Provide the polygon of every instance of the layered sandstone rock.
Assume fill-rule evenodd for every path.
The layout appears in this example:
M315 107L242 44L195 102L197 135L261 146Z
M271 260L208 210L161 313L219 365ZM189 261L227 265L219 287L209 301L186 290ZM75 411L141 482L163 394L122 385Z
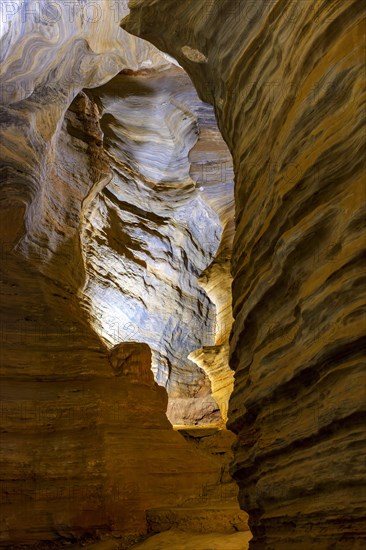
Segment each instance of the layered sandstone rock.
M249 532L240 532L232 534L226 534L214 533L206 534L186 533L179 530L169 530L169 531L153 536L146 541L133 547L133 550L156 550L160 549L179 550L206 550L209 548L217 548L221 550L247 550L251 535Z
M115 346L109 354L86 324L82 324L76 301L68 299L59 287L45 284L45 280L24 263L22 271L17 257L16 273L20 273L19 279L13 274L8 284L8 305L12 296L13 309L24 316L24 322L12 327L8 325L3 337L1 400L2 404L2 502L1 519L3 543L21 544L53 539L73 540L86 535L95 537L106 532L125 537L146 533L146 510L158 506L175 506L180 502L201 495L205 486L217 486L220 482L220 465L194 449L177 433L173 432L165 414L167 395L164 389L153 382L150 351L147 345L131 343ZM25 268L34 284L29 294L22 292ZM17 373L13 359L15 346L17 351ZM49 309L44 306L45 291L48 297ZM51 322L56 310L60 321ZM8 267L13 258L9 255L5 260ZM38 311L33 301L38 301ZM78 316L72 315L73 307Z
M144 509L199 493L201 483L213 484L217 467L191 450L171 429L165 416L166 394L150 378L150 352L143 344L115 348L114 329L102 322L114 300L103 299L101 290L124 273L109 260L119 253L145 289L151 299L151 283L174 290L172 302L186 304L194 331L185 350L205 370L224 417L232 380L225 363L231 319L228 269L233 228L231 178L226 176L227 151L218 143L209 108L195 99L168 57L119 29L118 22L127 12L125 2L93 1L99 15L79 1L76 5L33 1L8 3L2 23L2 163L1 218L2 286L2 391L3 539L4 543L75 537L99 531L142 533L146 529ZM230 404L229 425L238 435L234 466L242 507L249 512L253 534L252 548L363 548L362 437L361 421L363 376L362 341L364 306L358 295L362 284L361 255L365 243L362 168L362 6L359 0L324 2L168 0L134 0L128 28L171 53L190 74L201 98L214 104L220 128L233 156L236 175L236 230L232 265L235 322L231 342L231 364L235 372L235 390ZM155 298L160 323L166 309L173 320L160 342L145 325L140 295L130 305L153 351L155 374L176 399L178 415L193 418L212 419L214 410L207 377L178 350L183 341L177 311L173 311L164 298ZM154 245L159 252L160 272L147 275L146 267ZM116 83L129 81L134 91L126 98L108 82L119 73ZM148 87L146 117L131 113ZM173 232L150 216L159 204ZM140 128L146 121L154 148L146 147ZM216 165L225 166L225 176L209 178ZM119 121L113 110L113 94L125 118ZM176 349L169 349L173 326L177 326ZM130 339L131 326L123 320L124 340ZM206 220L201 232L197 230L196 213ZM216 333L213 303L223 330ZM212 167L202 160L212 147ZM175 205L167 215L164 209L169 198ZM176 111L163 102L177 98ZM108 269L96 261L103 252ZM171 121L178 135L168 138ZM149 224L157 231L146 240ZM167 83L166 99L158 83ZM193 471L192 485L187 486L188 471ZM196 123L204 130L197 141ZM184 268L180 281L175 270ZM183 89L174 88L175 77ZM182 372L190 375L180 383Z
M149 532L158 533L169 530L178 529L183 532L194 533L232 533L249 531L247 513L240 509L237 498L238 487L229 474L229 465L232 458L232 451L231 446L235 437L233 433L225 429L218 429L210 427L195 427L178 430L191 445L205 455L215 459L220 473L219 480L212 484L203 484L200 496L186 501L182 504L149 509L146 514Z
M236 227L232 265L234 314L235 321L231 341L231 365L235 372L235 385L230 404L229 425L238 435L233 470L240 487L240 503L249 513L254 538L250 545L252 549L362 548L365 543L364 527L365 495L361 483L364 450L361 421L364 408L364 303L359 294L364 285L362 255L365 247L363 157L364 90L362 86L364 43L364 11L360 0L324 2L211 1L133 0L125 28L172 54L187 71L203 99L214 104L219 126L232 154L236 176Z

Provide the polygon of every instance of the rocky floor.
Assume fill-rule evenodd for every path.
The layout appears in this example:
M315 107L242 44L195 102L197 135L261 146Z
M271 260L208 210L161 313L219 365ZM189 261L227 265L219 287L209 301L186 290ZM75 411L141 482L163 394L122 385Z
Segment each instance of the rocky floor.
M251 536L251 532L239 532L231 534L214 533L202 534L184 532L177 530L171 530L166 532L153 536L141 544L133 547L133 550L211 550L245 550L249 547L249 543Z
M215 457L221 468L220 485L203 486L201 498L190 500L180 506L147 510L147 519L150 533L157 533L143 542L131 547L135 550L237 550L244 550L248 548L251 535L247 521L247 514L240 510L237 499L237 486L232 480L229 473L229 466L232 456L231 446L235 437L231 432L210 426L200 427L186 427L175 427L189 442L203 452Z
M157 534L140 543L129 547L129 550L247 550L249 546L249 542L252 536L250 532L238 532L230 534L216 533L208 533L202 534L183 531L176 529ZM77 550L83 548L86 550L125 550L126 546L118 539L109 539L85 545L72 545L68 550Z

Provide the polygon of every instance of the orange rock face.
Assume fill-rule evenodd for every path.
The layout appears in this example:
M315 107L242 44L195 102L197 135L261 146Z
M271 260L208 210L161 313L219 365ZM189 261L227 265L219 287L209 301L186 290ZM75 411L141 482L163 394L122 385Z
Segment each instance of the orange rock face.
M172 428L166 417L167 391L154 382L151 370L151 352L147 345L133 343L123 344L109 352L84 319L77 300L54 283L48 280L10 253L3 261L7 269L3 278L3 300L6 304L2 348L1 418L2 502L1 513L2 543L21 544L61 538L71 540L87 534L107 532L136 535L146 532L146 508L174 503L199 495L203 483L214 483L218 476L216 464L195 452ZM15 348L17 361L13 361Z

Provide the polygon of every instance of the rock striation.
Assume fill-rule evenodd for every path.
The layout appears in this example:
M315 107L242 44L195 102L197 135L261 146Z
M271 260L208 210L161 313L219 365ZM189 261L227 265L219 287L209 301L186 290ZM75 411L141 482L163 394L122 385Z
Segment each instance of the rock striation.
M232 261L234 322L230 347L230 363L236 374L229 410L229 426L237 435L233 471L240 488L240 505L248 511L253 534L250 549L362 548L365 544L365 492L361 482L364 471L364 388L365 304L359 293L364 288L365 214L364 160L365 142L362 127L364 121L364 7L359 0L324 2L211 1L133 0L130 4L131 12L123 26L130 32L143 37L174 57L191 77L202 99L214 105L219 126L232 154L236 179L235 192L236 225Z
M3 202L4 243L11 247L12 237L6 233L14 226L15 242L21 238L22 253L40 263L39 269L52 278L67 281L76 288L96 332L109 347L123 341L141 341L151 345L155 378L169 393L169 417L173 422L186 423L215 421L226 414L229 391L217 401L211 397L211 379L230 387L226 345L219 372L209 366L213 359L196 364L186 357L203 346L214 346L222 308L214 296L210 299L198 280L214 259L222 238L227 249L227 228L233 220L233 177L231 157L216 124L212 108L199 100L191 82L176 62L150 44L128 34L119 27L119 21L127 11L126 2L114 4L102 1L89 5L51 5L45 2L32 2L5 13L2 41L4 54L2 86L4 173L10 191ZM25 148L29 177L19 176L19 159L15 153L21 147ZM210 266L210 285L221 284ZM56 252L62 266L49 269ZM37 63L25 55L25 48L33 49ZM231 295L226 287L224 302L228 308ZM75 263L75 270L64 270L70 259ZM226 342L231 325L224 329ZM24 198L24 186L29 196ZM26 217L26 229L21 225Z

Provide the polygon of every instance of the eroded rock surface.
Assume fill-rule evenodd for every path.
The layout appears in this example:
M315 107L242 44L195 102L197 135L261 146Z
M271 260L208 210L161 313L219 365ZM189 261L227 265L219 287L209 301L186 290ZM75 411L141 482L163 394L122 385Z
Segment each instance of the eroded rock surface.
M209 427L192 427L184 429L179 429L180 434L195 448L206 455L213 458L216 462L220 473L214 484L204 484L200 495L177 506L166 506L147 510L147 521L150 533L157 533L172 529L176 529L189 533L234 533L240 531L249 531L247 513L240 509L237 498L238 492L238 487L229 473L229 466L232 459L232 451L231 447L235 438L234 434L228 430Z
M231 365L235 372L235 383L229 411L229 427L238 434L233 470L240 487L240 503L249 513L253 538L250 548L303 549L360 548L365 545L364 525L365 493L361 480L364 473L363 415L365 304L359 293L364 287L364 265L365 237L364 136L361 130L364 120L364 7L359 0L324 2L266 2L133 0L126 28L173 55L191 76L202 98L214 104L220 128L233 156L236 179L236 228L232 263L234 323L231 341Z
M153 536L146 541L132 548L136 550L164 550L169 548L169 550L200 550L207 550L208 548L224 550L246 550L249 548L248 544L252 535L248 532L240 532L232 534L227 534L215 533L205 534L187 533L177 530L172 530Z
M82 236L88 282L84 292L88 300L91 318L97 330L109 345L121 340L130 339L147 342L153 350L153 368L156 380L167 388L169 396L168 416L173 423L209 422L221 418L217 403L211 397L211 384L217 379L212 359L203 371L187 358L189 353L203 345L213 344L222 317L219 300L216 308L200 284L200 276L207 267L211 273L203 275L213 285L220 285L222 273L214 273L215 262L225 271L228 261L221 248L229 255L231 242L227 234L233 222L233 200L231 158L217 128L211 108L199 100L190 81L182 69L172 65L169 69L145 71L141 74L120 74L103 87L88 91L100 110L100 126L103 133L103 145L111 170L111 180L90 204L86 213ZM230 287L221 289L226 308L230 309ZM225 327L226 333L219 336L227 343L229 330ZM227 355L223 370L230 372ZM209 296L215 300L214 292L206 288Z
M70 17L70 3L25 2L2 25L2 186L1 193L2 295L2 399L3 541L16 543L63 538L70 540L95 531L146 532L145 508L200 492L200 484L214 483L217 467L189 448L166 420L167 395L150 376L150 350L144 344L130 344L136 348L115 348L114 329L102 322L109 300L101 297L101 288L122 274L114 265L103 274L95 252L97 238L107 260L123 250L124 268L140 269L139 287L152 296L151 280L162 288L170 272L175 305L184 300L195 328L205 319L204 333L189 335L192 364L168 345L174 332L168 321L163 340L155 341L152 328L145 327L140 295L128 305L135 313L154 354L154 371L176 400L178 415L197 418L197 402L205 419L213 414L208 377L224 417L232 376L224 369L230 323L228 266L233 233L231 179L202 176L201 147L227 162L228 152L218 145L210 110L196 99L188 106L184 89L174 89L172 60L119 29L118 22L127 12L125 2L93 1L102 18L84 12L85 2L76 2ZM213 103L222 133L232 153L236 177L236 226L232 267L235 321L231 341L231 365L235 372L235 386L229 409L229 426L238 434L233 471L240 487L240 504L249 512L254 548L296 549L360 548L365 545L362 440L364 303L358 295L364 284L361 255L364 249L363 121L363 6L360 0L322 2L167 0L134 0L128 28L171 53L192 77L202 99ZM157 206L177 231L166 235L151 213ZM154 237L160 260L160 272L146 275ZM198 212L212 230L206 252L195 216ZM148 116L132 115L147 83ZM126 82L128 75L134 92L127 98L108 81ZM158 317L182 315L163 300ZM156 148L147 148L140 129L145 122ZM179 196L182 202L167 216L165 201ZM176 112L164 104L164 93L179 100ZM149 236L150 250L144 249L148 220L158 234ZM112 94L125 115L123 121L115 117ZM215 323L213 303L224 330L210 332ZM167 90L157 92L158 80L166 78ZM185 366L193 377L179 384ZM204 130L197 142L195 119ZM168 134L178 124L178 140ZM182 282L174 270L185 268ZM187 486L187 472L193 472L192 485ZM164 122L158 127L154 110ZM90 217L96 203L99 216ZM191 199L195 210L184 209ZM175 342L183 341L178 327ZM208 411L201 408L208 395ZM133 184L139 193L130 198ZM206 327L212 340L205 343ZM122 328L131 336L124 318ZM193 546L190 534L184 543Z
M181 343L178 327L193 323L185 353L214 339L214 304L196 281L213 260L225 225L221 209L233 202L231 170L223 188L229 191L221 203L218 177L200 192L190 170L199 169L200 155L192 163L188 158L197 141L198 118L214 133L205 146L215 150L219 130L213 128L213 110L198 100L182 70L173 68L171 60L146 43L125 33L113 16L110 3L101 0L94 5L101 8L104 16L93 22L83 11L86 3L76 2L72 16L66 13L70 3L23 2L2 28L3 69L1 119L2 144L1 233L1 330L2 342L1 365L1 446L2 482L1 539L3 544L29 544L52 540L68 541L104 533L140 535L147 531L145 509L177 503L201 494L202 486L216 481L220 473L216 462L188 445L180 435L174 432L165 414L168 402L166 389L155 384L151 370L151 348L154 354L154 374L180 402L177 413L189 418L219 418L218 408L211 396L209 377L169 342ZM104 331L103 315L107 306L116 308L119 326L126 327L126 310L138 316L133 322L143 332L139 342L120 343L137 335ZM160 348L156 328L145 329L147 292L156 302L156 324L167 314ZM137 126L149 122L150 142L158 142L151 160ZM144 119L136 114L143 86L150 88L150 98L144 97L148 111ZM113 98L110 90L124 117L113 124ZM154 247L161 266L153 272L152 260ZM135 284L134 299L127 302L133 275ZM169 189L177 204L167 209ZM92 93L89 89L112 80L111 84ZM176 96L176 109L161 103L170 100ZM167 89L160 92L159 80L166 78ZM220 145L216 150L227 160L227 150ZM114 294L112 300L102 294L103 287ZM124 81L125 93L112 87ZM117 276L121 276L117 301L115 288ZM187 366L187 380L178 383ZM110 260L119 254L120 267ZM118 139L125 145L116 152ZM125 295L124 308L117 303ZM104 263L95 262L103 254Z

